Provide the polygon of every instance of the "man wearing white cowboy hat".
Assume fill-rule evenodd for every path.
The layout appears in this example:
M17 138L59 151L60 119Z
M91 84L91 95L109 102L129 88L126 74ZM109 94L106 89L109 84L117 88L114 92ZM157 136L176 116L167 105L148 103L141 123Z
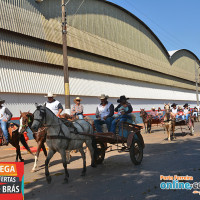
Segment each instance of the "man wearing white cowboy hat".
M101 102L98 106L96 110L96 120L94 120L94 124L97 131L98 132L103 132L102 129L102 124L106 124L109 132L110 132L111 125L113 118L112 116L114 115L114 105L110 102L107 101L107 100L109 97L107 95L103 94L99 97L101 101Z
M5 102L6 101L0 98L0 123L3 133L5 137L6 141L4 141L4 145L8 145L8 136L7 123L12 117L12 113L4 106L3 105Z
M78 116L79 119L83 119L83 105L79 103L83 100L79 97L76 97L74 100L75 106L74 104L71 110L71 115Z
M49 92L48 93L45 97L49 98L47 99L49 100L45 102L44 106L45 106L51 110L57 117L59 117L61 112L63 111L63 108L60 102L59 101L54 99L55 95L53 93Z

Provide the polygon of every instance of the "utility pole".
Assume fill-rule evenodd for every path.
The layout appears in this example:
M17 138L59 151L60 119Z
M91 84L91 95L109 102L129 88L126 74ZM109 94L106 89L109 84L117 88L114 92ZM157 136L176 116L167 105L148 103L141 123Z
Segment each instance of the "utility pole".
M199 74L198 71L199 68L196 64L196 60L195 62L195 77L196 81L195 79L196 83L196 92L197 106L199 112L199 100L198 87Z
M63 63L64 79L64 83L65 99L65 113L70 114L70 98L69 83L69 79L68 66L67 49L67 22L66 17L65 4L65 0L61 0L62 10L62 34L63 50Z

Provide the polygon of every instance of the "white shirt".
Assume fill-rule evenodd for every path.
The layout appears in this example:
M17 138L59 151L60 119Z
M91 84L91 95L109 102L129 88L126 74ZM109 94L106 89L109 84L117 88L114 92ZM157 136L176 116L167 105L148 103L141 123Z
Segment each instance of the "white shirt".
M50 109L55 115L57 115L59 111L58 106L60 103L58 100L53 101L52 103L49 103L47 100L46 105L46 107Z
M172 108L172 113L177 114L177 109Z
M109 101L105 106L100 105L102 104L98 105L99 114L101 118L101 120L105 120L102 118L106 116L109 115L110 111L110 109L109 108L111 104Z
M184 109L184 114L188 114L189 110L188 109Z
M7 117L5 111L6 107L3 106L0 110L0 120L7 119Z

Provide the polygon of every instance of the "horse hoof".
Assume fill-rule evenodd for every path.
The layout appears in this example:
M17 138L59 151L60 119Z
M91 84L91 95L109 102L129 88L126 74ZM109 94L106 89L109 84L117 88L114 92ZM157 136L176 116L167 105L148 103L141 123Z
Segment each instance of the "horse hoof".
M66 179L68 178L64 179L63 184L67 184L68 183L68 179Z
M49 177L46 177L47 183L50 184L51 182L51 176L47 176Z
M15 160L15 162L18 162L18 160Z
M84 177L86 174L86 172L82 172L81 175L82 176Z
M24 159L21 159L21 162L24 162Z
M93 163L92 162L91 167L96 168L97 166L97 165Z
M31 172L34 173L35 171L35 169L32 169Z

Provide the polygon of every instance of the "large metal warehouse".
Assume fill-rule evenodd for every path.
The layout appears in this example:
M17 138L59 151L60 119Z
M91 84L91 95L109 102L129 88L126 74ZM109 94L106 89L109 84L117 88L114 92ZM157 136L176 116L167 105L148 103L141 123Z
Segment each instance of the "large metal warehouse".
M67 36L68 44L69 79L70 83L71 103L76 96L80 96L83 100L84 112L88 114L95 114L96 107L99 102L98 96L105 94L110 96L109 100L116 105L118 97L122 95L129 97L135 112L141 108L149 109L153 106L163 106L164 102L175 102L181 105L187 102L192 106L196 106L196 83L195 74L197 75L200 63L198 58L195 54L188 50L184 49L173 52L168 52L162 43L149 27L135 16L126 10L112 3L102 0L71 0L66 7L68 27L68 32ZM0 0L0 97L6 100L6 105L14 115L14 117L19 117L19 111L35 111L34 102L42 103L47 99L43 96L49 91L55 93L59 101L64 104L64 85L62 43L61 18L61 0L44 0L40 2L33 0Z

